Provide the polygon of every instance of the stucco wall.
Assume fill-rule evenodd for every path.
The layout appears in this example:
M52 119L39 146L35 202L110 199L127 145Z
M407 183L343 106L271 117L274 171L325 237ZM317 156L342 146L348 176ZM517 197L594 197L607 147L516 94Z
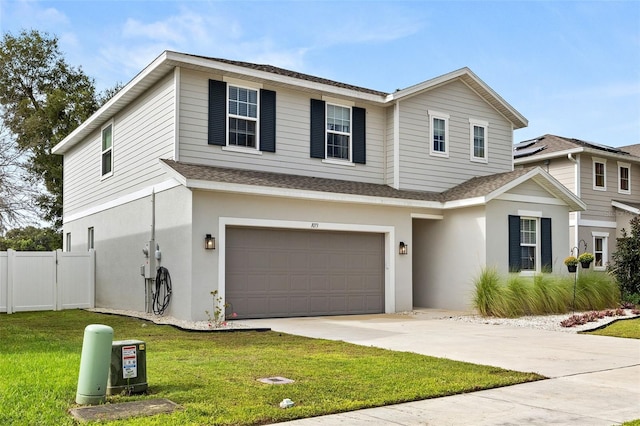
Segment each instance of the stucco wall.
M568 207L559 205L548 205L498 200L493 200L487 204L487 266L493 266L502 274L507 274L509 270L508 265L508 215L521 215L522 211L529 211L540 212L542 217L551 218L552 234L552 265L553 273L567 273L563 263L564 258L568 256L569 238L569 216Z
M481 206L470 208L446 211L442 220L413 219L414 240L413 263L414 285L414 306L419 307L470 310L473 293L473 279L479 272L484 264L487 255L485 241L486 235L485 208Z
M140 274L140 267L145 261L142 250L151 237L152 208L151 195L143 198L91 215L64 224L64 233L71 233L72 251L87 250L87 232L89 227L93 227L96 253L96 307L103 307L144 311L145 307L145 294L144 279ZM167 314L179 317L189 318L191 295L190 285L191 231L190 223L191 213L191 192L183 187L176 188L155 194L156 212L155 222L156 226L155 236L162 253L161 265L167 268L171 274L173 289L173 295Z
M431 213L425 210L397 207L369 206L330 202L296 200L263 196L250 196L212 192L194 191L193 256L193 318L204 318L204 311L211 308L211 299L209 292L217 288L221 293L225 292L223 286L216 287L221 255L225 243L220 230L221 217L225 221L245 221L250 227L254 223L259 226L264 226L266 221L276 221L271 226L278 228L290 226L302 229L314 229L312 224L317 224L319 230L326 229L372 232L383 229L387 231L385 270L385 299L393 304L384 303L388 312L398 312L412 309L412 274L411 261L413 253L412 240L411 213ZM216 236L217 249L213 251L206 251L194 243L208 232ZM409 255L398 255L399 240L409 244ZM389 285L393 286L393 293L389 294Z

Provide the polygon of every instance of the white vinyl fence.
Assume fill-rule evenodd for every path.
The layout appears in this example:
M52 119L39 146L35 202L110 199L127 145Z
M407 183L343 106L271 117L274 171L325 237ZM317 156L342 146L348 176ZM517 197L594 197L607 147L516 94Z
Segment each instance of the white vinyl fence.
M48 252L22 252L9 250L5 252L0 252L0 312L10 313L21 311L56 310L79 308L94 308L95 288L95 251L91 250L87 252L63 252L59 250Z

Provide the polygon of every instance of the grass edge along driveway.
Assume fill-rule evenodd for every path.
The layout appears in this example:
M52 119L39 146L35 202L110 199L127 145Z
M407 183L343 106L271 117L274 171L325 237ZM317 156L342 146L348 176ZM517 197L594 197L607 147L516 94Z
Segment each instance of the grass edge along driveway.
M544 377L533 373L524 373L402 352L398 352L334 341L314 339L274 332L248 332L226 333L182 331L171 326L158 325L139 319L100 314L79 310L53 312L31 312L0 316L0 424L59 425L75 424L67 412L74 406L84 328L89 324L105 324L114 328L114 340L136 339L145 341L147 349L147 379L150 389L147 395L108 397L107 403L167 397L184 408L174 413L100 424L159 425L213 424L218 425L257 425L456 394L538 380ZM269 385L258 382L259 377L283 376L295 380L292 385ZM296 402L293 408L281 409L278 405L286 397Z

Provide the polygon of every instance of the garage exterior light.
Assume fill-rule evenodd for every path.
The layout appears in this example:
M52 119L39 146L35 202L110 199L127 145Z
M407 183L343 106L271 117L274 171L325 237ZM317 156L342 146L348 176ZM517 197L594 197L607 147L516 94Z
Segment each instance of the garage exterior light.
M404 255L408 254L408 245L401 241L399 244L399 253L400 255Z
M215 237L211 237L213 236L210 234L206 234L205 239L205 249L207 250L211 250L215 249Z

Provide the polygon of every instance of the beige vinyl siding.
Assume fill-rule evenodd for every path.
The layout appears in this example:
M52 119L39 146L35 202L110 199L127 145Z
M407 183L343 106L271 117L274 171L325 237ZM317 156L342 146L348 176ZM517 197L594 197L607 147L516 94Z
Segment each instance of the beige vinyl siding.
M179 155L180 161L217 166L329 178L334 178L380 184L384 183L384 173L385 159L384 144L386 113L385 109L379 106L358 103L354 106L366 108L366 164L338 165L325 163L318 159L310 159L310 98L321 99L321 94L314 95L285 88L272 86L265 84L263 88L276 91L276 153L258 152L254 154L225 150L219 146L208 145L207 139L208 125L208 79L222 79L219 75L210 74L182 69L181 78L179 141Z
M113 118L113 176L101 179L101 130L97 131L64 155L64 212L66 216L100 204L164 180L164 173L157 158L173 159L174 125L174 98L173 75L169 74L156 85Z
M461 81L454 81L450 83L402 101L400 105L400 189L431 191L443 191L474 177L488 175L512 170L512 124ZM448 144L449 158L434 157L429 154L431 132L428 113L430 110L449 115L449 127ZM469 118L488 122L488 164L470 161L470 127Z
M533 167L539 167L546 171L550 174L563 185L575 194L576 192L576 187L575 183L576 177L575 173L576 169L576 165L565 157L561 158L556 158L550 159L546 165L544 161L540 161L517 166L515 166L520 168L524 167L528 168Z

